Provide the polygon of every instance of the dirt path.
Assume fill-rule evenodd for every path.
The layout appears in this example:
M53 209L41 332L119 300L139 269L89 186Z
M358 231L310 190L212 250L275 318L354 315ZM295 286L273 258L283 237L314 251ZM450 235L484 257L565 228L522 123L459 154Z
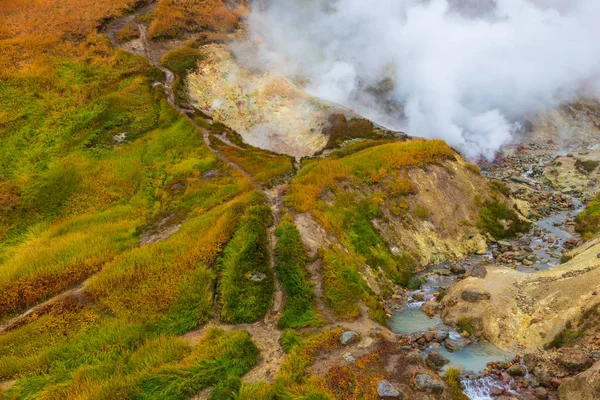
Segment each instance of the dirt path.
M139 10L131 15L123 17L113 22L107 29L106 34L115 46L148 59L150 63L161 70L165 75L165 82L157 82L153 85L162 87L167 96L168 103L201 132L206 146L219 160L239 172L252 183L255 190L261 192L271 208L273 224L267 229L269 244L268 253L269 265L275 276L275 260L274 251L276 243L275 230L282 212L282 189L284 185L268 190L256 181L239 165L232 161L211 145L210 132L198 124L189 115L189 110L183 109L176 104L173 86L175 75L160 64L160 57L169 50L180 46L182 41L170 41L158 43L150 42L147 38L147 26L135 21L136 16L145 14L153 9L151 5ZM275 288L271 308L262 320L253 324L245 324L231 325L220 323L218 319L197 330L183 336L190 344L194 344L204 334L205 330L211 327L218 327L225 330L245 330L249 332L253 341L261 351L261 358L259 364L244 377L244 381L250 382L262 380L272 381L285 357L285 353L279 343L281 333L277 327L277 322L283 309L284 295L279 280L275 279ZM119 30L127 24L136 22L140 38L124 44L118 42L117 38Z

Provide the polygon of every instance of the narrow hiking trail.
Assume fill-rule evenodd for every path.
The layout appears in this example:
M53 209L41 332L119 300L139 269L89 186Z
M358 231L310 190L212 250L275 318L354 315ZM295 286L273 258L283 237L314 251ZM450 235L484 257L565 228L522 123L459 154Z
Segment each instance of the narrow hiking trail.
M148 40L146 35L147 27L140 23L136 23L140 33L140 38L122 45L116 40L118 29L128 23L135 21L136 16L148 12L151 8L146 7L133 14L117 20L107 28L107 35L115 46L146 58L153 65L161 70L165 75L165 82L157 82L153 85L162 87L167 96L168 103L201 132L205 145L217 158L239 172L251 182L255 190L260 191L271 208L272 223L267 232L269 241L268 252L269 265L273 271L275 288L271 308L262 320L249 324L227 324L220 322L217 311L213 320L198 329L187 333L182 338L192 345L198 342L207 329L215 327L228 331L239 330L247 331L260 351L260 362L242 378L244 382L273 381L286 355L280 344L281 330L276 326L283 310L284 294L275 270L276 261L274 252L277 241L275 230L283 213L288 213L293 217L300 232L303 241L309 248L310 263L308 268L317 296L317 307L325 321L325 326L338 325L337 319L323 301L323 277L320 260L317 254L317 249L328 243L334 242L321 227L307 215L299 215L286 207L283 201L283 196L293 175L286 178L284 182L272 188L266 188L255 180L252 176L239 165L228 158L212 145L210 139L211 132L197 123L190 115L194 111L181 108L176 103L173 88L175 74L160 64L160 57L167 51L179 46L182 41L160 42L160 49L153 48L156 44ZM374 330L380 331L390 338L395 335L388 329L380 326L369 318L367 310L363 307L362 317L355 321L341 323L345 328L356 331L366 339L345 350L352 350L353 347L367 353L373 342L368 336ZM194 398L206 398L210 390L205 390ZM300 170L301 164L296 160L294 164L296 172ZM238 147L225 140L225 144ZM323 361L327 364L338 360L334 361ZM320 369L325 366L318 363L322 367L314 366ZM214 300L218 305L218 297ZM303 227L298 226L299 221Z

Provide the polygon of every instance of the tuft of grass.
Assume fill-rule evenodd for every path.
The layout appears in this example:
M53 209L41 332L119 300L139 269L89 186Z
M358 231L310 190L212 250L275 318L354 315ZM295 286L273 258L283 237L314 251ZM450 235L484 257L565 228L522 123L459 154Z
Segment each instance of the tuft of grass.
M330 250L324 249L320 249L320 254L323 260L324 301L339 317L352 319L357 317L361 314L359 302L362 296L365 292L365 285L358 271L359 260L354 255L345 253L335 248Z
M468 398L463 392L460 374L461 370L460 366L458 367L450 367L445 370L444 378L448 386L450 394L450 399L455 400L468 400Z
M584 241L587 241L600 232L600 193L596 198L591 201L581 213L577 215L576 220L577 223L575 228L577 232L581 234Z
M565 326L565 328L556 335L552 340L552 341L545 345L545 349L559 348L573 343L580 338L585 334L585 330L581 329L574 328L570 320Z
M297 345L301 343L302 339L300 335L296 330L290 329L285 329L282 333L280 343L283 349L288 353Z
M420 204L416 204L414 210L414 214L420 219L425 220L430 218L431 214L431 212L426 208Z
M222 320L231 323L254 322L266 314L271 303L274 290L273 273L269 265L267 230L268 226L271 222L271 209L260 196L257 192L250 206L241 218L239 225L233 237L224 250L223 255L220 261L221 277L219 284L220 314Z
M475 327L471 318L463 316L459 318L456 324L457 329L459 333L465 332L469 333L471 336L475 335L476 331Z
M291 217L287 214L281 220L275 232L278 238L275 250L276 262L275 269L285 291L285 302L282 315L278 322L279 328L301 328L311 326L321 326L323 322L315 308L315 295L306 267L308 260L301 237Z
M502 203L494 201L485 201L482 206L479 220L476 226L483 231L490 233L494 238L499 239L513 237L518 233L525 232L530 229L531 223L521 220L515 211Z
M177 74L184 74L189 70L194 69L199 61L201 61L203 57L200 51L192 47L184 45L168 52L161 59L161 64L166 68Z
M139 37L140 36L138 28L135 24L131 23L127 23L118 33L118 41L122 43L127 42Z

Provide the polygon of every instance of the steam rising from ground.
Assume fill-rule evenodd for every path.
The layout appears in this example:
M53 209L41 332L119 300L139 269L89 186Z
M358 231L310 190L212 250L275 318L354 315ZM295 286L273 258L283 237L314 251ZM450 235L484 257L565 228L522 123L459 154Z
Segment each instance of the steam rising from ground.
M600 64L600 0L267 0L255 3L250 25L252 35L259 43L260 65L281 73L302 84L309 93L342 104L392 129L404 129L412 135L443 138L471 158L481 156L491 158L501 145L508 143L519 127L518 121L525 115L576 98L583 88L598 92Z

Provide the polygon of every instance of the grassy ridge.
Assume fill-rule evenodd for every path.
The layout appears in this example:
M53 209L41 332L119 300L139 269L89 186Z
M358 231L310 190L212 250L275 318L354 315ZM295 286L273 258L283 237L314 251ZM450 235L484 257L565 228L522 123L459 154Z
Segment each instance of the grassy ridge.
M577 224L575 228L577 232L581 234L584 240L589 240L595 235L600 232L600 195L599 195L587 205L583 212L580 213L576 218Z
M267 229L271 222L271 212L270 208L257 192L255 193L250 206L243 215L233 237L224 250L223 255L220 261L221 277L219 284L220 316L223 321L234 323L253 322L265 315L270 306L274 290L274 281L273 272L269 265Z
M281 220L275 233L278 237L275 251L276 261L276 271L285 291L285 302L282 316L278 322L279 328L299 328L322 325L323 321L319 317L315 309L315 296L306 267L308 260L300 235L290 216L286 215Z
M225 144L219 138L212 136L211 143L228 158L239 165L255 179L259 183L267 187L271 187L284 177L293 173L294 170L292 157L276 154L240 143L239 148Z

